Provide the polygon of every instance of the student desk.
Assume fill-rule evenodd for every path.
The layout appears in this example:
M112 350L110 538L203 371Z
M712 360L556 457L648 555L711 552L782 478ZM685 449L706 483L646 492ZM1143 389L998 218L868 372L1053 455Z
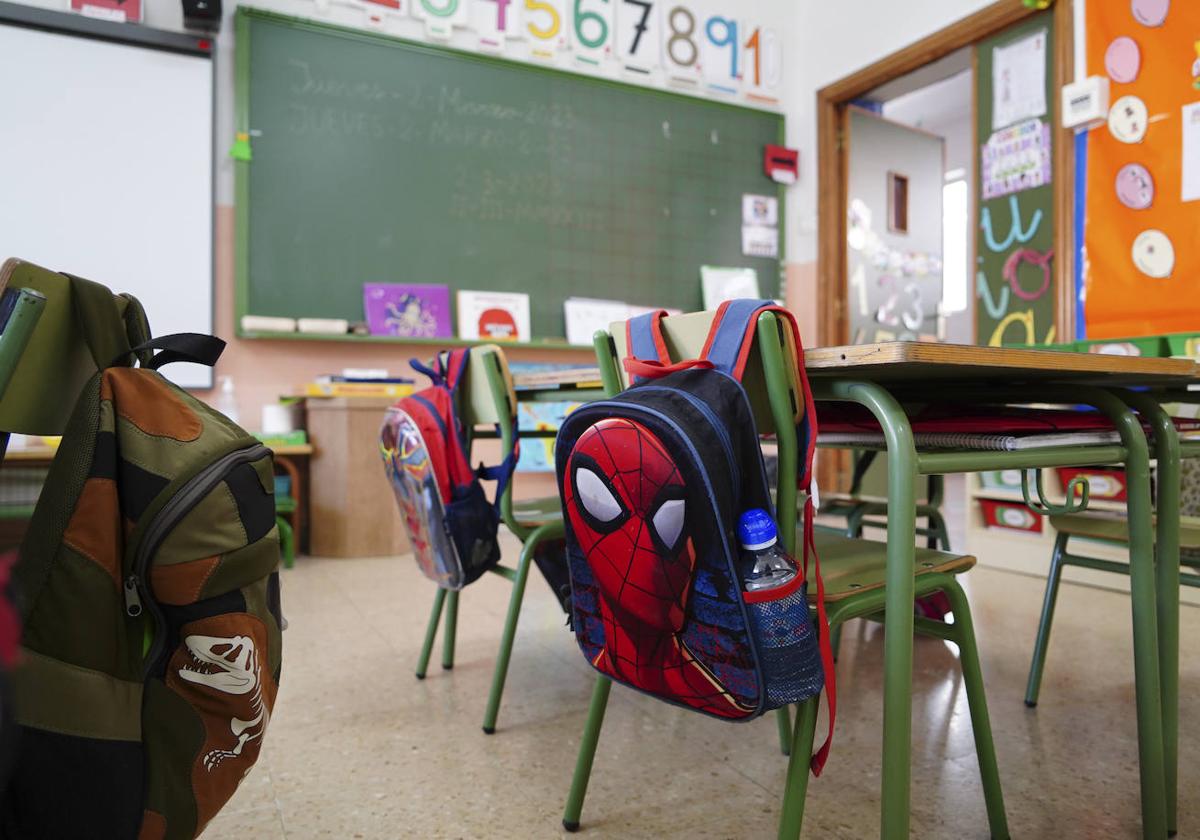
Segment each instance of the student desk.
M271 446L275 463L291 480L291 496L295 501L294 511L290 514L293 533L298 550L302 540L302 529L304 521L305 497L301 470L298 462L311 457L314 451L313 444Z
M1131 580L1143 837L1162 838L1175 828L1175 796L1177 783L1179 586L1178 527L1180 441L1154 392L1134 392L1130 388L1184 388L1197 379L1196 365L1191 361L903 342L809 349L805 361L815 400L859 403L872 412L882 426L888 459L889 513L887 524L888 569L885 626L885 705L881 837L908 838L909 816L914 551L916 546L914 485L917 475L1122 463L1127 471ZM916 451L903 402L949 401L993 404L1047 402L1092 406L1108 416L1121 434L1121 444L1053 447L1010 452L967 450ZM1162 562L1155 564L1148 442L1134 409L1152 426L1159 476L1157 542ZM1048 512L1045 498L1030 503L1035 512ZM1189 444L1183 454L1200 456L1200 448Z

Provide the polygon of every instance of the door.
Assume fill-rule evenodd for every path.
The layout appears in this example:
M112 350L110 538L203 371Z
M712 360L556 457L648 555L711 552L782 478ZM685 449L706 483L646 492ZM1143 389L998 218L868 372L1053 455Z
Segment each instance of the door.
M938 333L938 305L942 298L944 138L894 122L855 107L847 109L845 131L847 178L846 266L848 335L852 344L894 340L935 340Z

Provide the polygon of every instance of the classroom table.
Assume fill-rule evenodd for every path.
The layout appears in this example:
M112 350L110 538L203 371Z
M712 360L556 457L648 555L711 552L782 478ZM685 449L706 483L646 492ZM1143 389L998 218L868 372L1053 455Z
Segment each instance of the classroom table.
M1028 469L1123 463L1127 477L1137 722L1143 837L1162 838L1175 829L1176 760L1178 715L1178 513L1180 444L1176 430L1160 406L1160 390L1135 391L1130 388L1181 389L1197 380L1197 367L1192 361L904 342L810 349L804 359L815 401L857 402L871 411L882 427L888 459L887 582L885 636L884 788L882 792L881 837L908 838L913 636L913 569L916 541L915 476L1000 469ZM1051 447L1018 451L916 450L905 404L948 400L995 404L1040 402L1092 406L1109 417L1121 435L1120 444ZM1148 442L1134 409L1152 426L1159 471L1157 538L1162 563L1155 564ZM1034 512L1048 512L1056 507L1041 496L1035 501L1027 485L1024 492ZM1200 446L1184 445L1183 455L1200 455Z

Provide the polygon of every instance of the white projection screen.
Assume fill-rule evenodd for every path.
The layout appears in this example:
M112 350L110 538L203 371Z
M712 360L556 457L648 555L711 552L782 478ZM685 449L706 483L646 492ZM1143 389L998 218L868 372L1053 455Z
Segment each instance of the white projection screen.
M179 332L213 332L213 70L211 57L0 23L0 260L12 256L103 283L115 291L132 293L143 303L155 336ZM162 373L184 387L211 388L212 370L198 365L181 363L164 366Z

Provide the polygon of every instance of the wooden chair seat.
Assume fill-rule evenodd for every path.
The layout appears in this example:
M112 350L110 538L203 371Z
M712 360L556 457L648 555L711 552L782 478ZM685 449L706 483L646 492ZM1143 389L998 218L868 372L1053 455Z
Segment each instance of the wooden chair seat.
M850 538L835 534L817 533L815 539L825 590L825 602L837 602L867 591L883 588L886 578L886 543ZM961 555L924 548L916 548L914 573L918 575L936 572L959 574L975 566L976 558L969 555ZM810 601L816 601L815 587L810 587L808 594Z
M1057 515L1049 517L1050 524L1059 532L1083 538L1123 543L1127 543L1129 539L1127 519L1122 515L1113 513L1086 512L1073 514ZM1200 517L1182 516L1180 522L1180 548L1200 548Z

